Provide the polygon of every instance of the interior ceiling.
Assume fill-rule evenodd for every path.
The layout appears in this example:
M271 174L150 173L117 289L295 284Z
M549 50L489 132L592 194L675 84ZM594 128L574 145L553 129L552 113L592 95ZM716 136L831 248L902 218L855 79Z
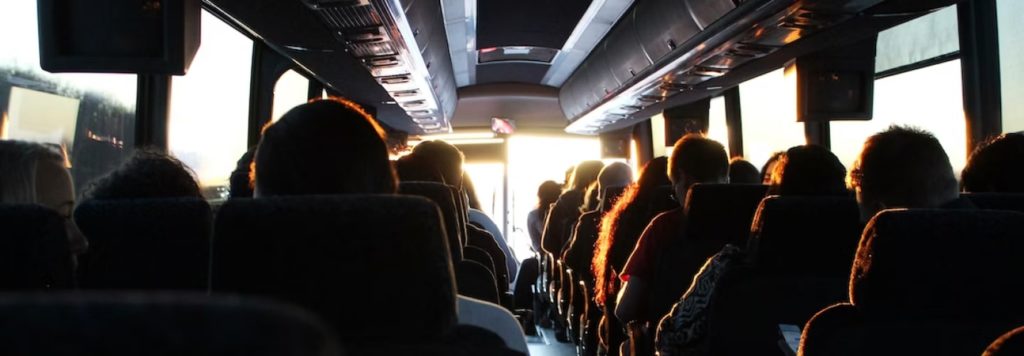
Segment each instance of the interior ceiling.
M490 121L492 117L506 118L515 120L518 129L564 129L566 122L558 102L558 89L534 84L522 84L506 83L500 84L478 85L459 89L459 104L454 115L453 124L456 128L485 127L490 127Z

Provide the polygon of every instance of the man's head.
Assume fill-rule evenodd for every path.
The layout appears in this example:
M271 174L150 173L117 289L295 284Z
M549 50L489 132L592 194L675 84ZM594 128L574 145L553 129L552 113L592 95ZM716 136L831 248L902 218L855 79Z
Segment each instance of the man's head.
M457 148L446 142L438 140L421 142L414 147L412 154L432 165L440 172L444 179L444 183L461 189L462 185L464 154Z
M1005 134L980 144L972 153L968 162L961 175L961 182L963 190L967 192L1024 192L1024 138L1024 132Z
M690 186L697 183L728 183L729 165L729 160L724 148L720 143L697 134L687 134L676 142L668 164L668 173L673 185L677 199L682 203Z
M850 171L850 184L857 194L857 199L860 206L862 220L868 220L881 210L889 208L936 208L958 198L957 182L948 157L937 139L928 132L913 128L898 126L893 126L868 138L856 163Z

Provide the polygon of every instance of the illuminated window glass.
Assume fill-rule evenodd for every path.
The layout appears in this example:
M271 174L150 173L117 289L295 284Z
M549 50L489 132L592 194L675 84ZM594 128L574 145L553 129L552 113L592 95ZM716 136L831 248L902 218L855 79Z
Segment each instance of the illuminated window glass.
M959 51L958 20L956 6L950 6L886 30L879 33L877 41L876 72L880 72L905 66Z
M275 122L289 110L308 101L309 80L294 70L289 70L282 75L275 84L272 120Z
M1024 14L1024 1L1016 0L997 0L1000 58L1000 66L1003 119L1003 132L1010 132L1024 131L1024 100L1020 99L1024 97L1024 64L1020 58L1024 58L1024 23L1021 18L1021 14Z
M247 151L249 92L253 41L204 10L202 14L202 45L191 65L187 75L173 78L169 130L169 149L193 170L203 187L226 186L231 172L240 156Z
M723 97L716 97L710 100L710 103L708 137L722 144L726 148L727 154L729 149L729 142L728 129L726 121L726 114L725 101Z
M795 76L788 74L782 69L774 71L740 84L740 97L742 117L742 128L745 158L757 167L761 167L775 151L783 151L794 146L806 144L804 125L796 121L796 95Z
M955 172L959 173L966 161L966 126L962 103L961 69L959 60L952 61L877 80L874 89L874 112L872 121L831 121L831 149L849 169L859 154L866 138L894 124L914 126L929 131L939 139L950 159Z
M116 168L129 152L133 142L137 80L135 75L107 74L47 73L40 68L38 29L35 1L0 1L0 14L4 14L0 26L0 138L22 140L62 145L67 152L72 166L71 171L78 192L92 180Z

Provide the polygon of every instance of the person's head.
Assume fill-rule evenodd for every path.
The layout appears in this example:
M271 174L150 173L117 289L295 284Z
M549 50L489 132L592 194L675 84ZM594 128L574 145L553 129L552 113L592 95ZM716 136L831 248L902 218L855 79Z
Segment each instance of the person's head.
M561 193L561 185L553 181L549 180L543 182L539 187L537 192L538 202L538 208L545 209L557 201Z
M850 186L855 190L860 207L862 220L868 220L881 210L889 208L936 208L958 198L958 185L949 160L939 141L928 132L913 128L898 126L893 126L868 138L865 143L858 159L849 173Z
M427 160L415 154L410 154L399 158L394 164L399 179L404 182L409 181L422 181L444 183L445 181L440 171L432 164Z
M412 154L417 156L435 167L441 174L445 183L454 187L461 189L462 185L464 155L458 148L444 141L438 140L420 142L414 148Z
M17 204L35 204L54 210L65 219L70 249L73 254L84 253L88 245L84 237L74 224L71 218L75 202L74 186L63 152L56 147L35 143L10 140L0 140L0 203Z
M98 199L102 200L117 199L190 197L202 198L201 191L190 169L177 159L161 152L149 150L138 150L117 169L90 183L83 195L85 199Z
M571 186L566 190L573 190L584 191L597 181L598 176L604 165L602 162L594 160L589 160L578 164L573 172L571 179Z
M771 176L774 170L775 165L778 161L785 153L785 151L778 151L773 153L762 167L760 171L760 180L762 184L770 184L772 178Z
M604 193L604 188L615 187L625 187L629 185L633 182L632 169L629 165L621 162L615 162L604 167L599 174L597 188L599 192L598 200L603 201L605 200Z
M823 195L839 196L848 194L845 180L846 174L845 167L833 153L823 147L815 145L803 145L790 148L786 153L779 158L774 166L774 171L771 175L772 179L769 188L769 195L802 195L806 196Z
M981 144L972 152L967 164L961 174L961 184L964 192L1024 192L1024 132L1017 132L1002 135Z
M720 143L698 134L686 134L675 143L668 165L668 172L669 178L672 182L676 196L682 204L685 200L686 194L690 186L699 183L728 183L729 161L725 149Z
M382 130L365 111L355 104L341 99L333 98L315 101L295 107L282 116L280 120L266 129L258 147L255 160L256 180L256 196L331 194L351 194L396 193L397 184Z
M257 146L252 146L237 161L235 170L231 174L229 181L231 198L251 198L253 195L254 184L252 168L255 154Z
M760 184L762 183L759 171L752 163L740 157L736 157L731 160L729 166L729 182L733 184Z

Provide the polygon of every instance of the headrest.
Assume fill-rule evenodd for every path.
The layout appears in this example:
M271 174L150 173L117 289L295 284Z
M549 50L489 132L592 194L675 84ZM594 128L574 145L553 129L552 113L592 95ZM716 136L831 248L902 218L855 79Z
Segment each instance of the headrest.
M869 223L860 242L851 274L850 297L855 306L869 314L899 317L964 320L1011 320L1024 322L1024 280L1021 276L1024 266L1024 214L1015 212L974 210L886 210L874 217Z
M18 290L63 289L74 287L73 268L66 227L65 220L54 211L38 205L22 204L0 204L0 226L3 232L0 241L0 290Z
M454 188L442 183L419 181L408 181L399 183L399 194L411 195L424 197L434 202L440 209L443 220L451 255L454 261L458 261L462 260L462 246L465 246L463 232L460 226L458 206L455 197Z
M601 203L601 211L606 212L611 210L616 202L621 196L627 188L623 186L618 186L616 187L607 187L603 189L603 195L604 199Z
M762 199L752 226L752 233L747 250L760 269L769 272L833 277L844 280L848 278L863 226L859 221L859 209L855 199L844 197L790 197L772 196Z
M736 244L745 244L749 235L753 217L760 202L764 197L768 186L757 184L696 184L689 189L686 199L685 212L687 219L686 233L687 239L703 239L710 238Z
M296 307L261 301L188 294L16 294L0 297L0 348L3 354L72 356L87 355L187 355L202 356L225 355L287 355L330 356L341 355L341 349L332 333L316 317Z
M211 284L212 291L263 295L290 302L313 310L339 331L345 345L359 345L377 342L413 342L435 339L456 323L454 278L447 242L437 205L421 197L385 195L347 195L343 196L302 196L231 200L222 207L216 219Z
M664 185L663 186L659 186L655 189L654 194L655 199L651 203L651 212L662 212L678 208L680 207L680 203L675 200L674 195L675 193L672 185Z
M1024 212L1024 193L965 193L961 195L966 198L979 208L989 210L1006 210L1011 211Z
M1024 354L1024 327L1019 327L1002 335L989 346L985 351L982 356L1003 356L1020 355Z
M77 225L89 241L89 252L79 258L79 284L85 288L150 289L207 289L208 279L210 238L212 224L212 215L210 207L202 198L175 198L170 199L104 200L87 200L77 207L74 214Z

